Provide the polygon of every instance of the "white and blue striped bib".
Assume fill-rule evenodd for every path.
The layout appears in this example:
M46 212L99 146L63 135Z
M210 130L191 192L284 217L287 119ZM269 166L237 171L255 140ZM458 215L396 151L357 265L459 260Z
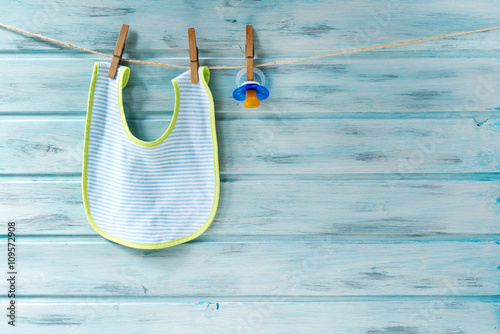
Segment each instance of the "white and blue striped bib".
M175 109L169 127L161 137L151 142L141 141L130 132L123 109L122 90L128 81L130 69L124 66L119 67L115 79L108 79L109 62L95 63L90 90L86 123L83 174L82 182L84 203L88 219L93 228L105 238L130 247L148 249L168 247L194 239L206 230L214 218L219 198L219 174L213 98L208 87L209 71L207 67L199 67L199 82L194 84L190 80L190 70L172 80L176 96Z

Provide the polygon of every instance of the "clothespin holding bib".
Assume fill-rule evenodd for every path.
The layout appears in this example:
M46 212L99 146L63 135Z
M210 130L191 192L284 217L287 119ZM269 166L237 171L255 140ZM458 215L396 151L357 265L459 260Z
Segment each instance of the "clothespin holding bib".
M122 57L128 32L129 28L129 26L125 24L123 24L121 28L113 54L113 56L110 67L108 73L108 77L112 79L114 79L121 59Z
M246 47L245 51L246 67L239 72L236 77L236 84L238 88L234 89L233 96L237 101L244 101L243 105L247 108L254 108L260 106L260 100L266 99L269 95L269 91L264 87L265 83L265 77L262 71L255 67L253 62L254 56L253 33L253 25L246 25ZM247 81L240 85L240 81L245 72ZM254 81L254 73L260 77L261 83Z
M189 28L188 31L189 46L190 64L191 79L191 83L198 83L199 79L198 72L199 65L198 50L196 42L195 28Z

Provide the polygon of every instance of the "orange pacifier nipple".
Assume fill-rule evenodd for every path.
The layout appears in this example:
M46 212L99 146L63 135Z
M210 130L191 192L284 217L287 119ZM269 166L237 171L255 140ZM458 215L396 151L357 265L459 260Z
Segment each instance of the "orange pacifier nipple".
M258 98L257 99L257 94L256 90L247 90L246 93L246 98L243 104L245 108L254 108L259 106L260 104L260 102Z

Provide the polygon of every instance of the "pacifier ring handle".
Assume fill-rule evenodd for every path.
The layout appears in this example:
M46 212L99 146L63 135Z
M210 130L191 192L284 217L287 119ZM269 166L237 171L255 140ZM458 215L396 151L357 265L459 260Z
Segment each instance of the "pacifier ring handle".
M263 86L265 85L265 76L263 72L259 69L255 67L253 68L253 72L259 76L261 80L261 81L260 85ZM236 86L239 87L240 85L240 81L243 76L244 75L245 75L247 71L246 68L243 68L243 69L239 71L236 77Z

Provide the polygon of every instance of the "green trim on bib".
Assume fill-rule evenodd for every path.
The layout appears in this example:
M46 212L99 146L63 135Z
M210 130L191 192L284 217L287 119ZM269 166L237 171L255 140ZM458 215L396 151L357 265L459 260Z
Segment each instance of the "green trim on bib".
M128 125L125 114L123 106L123 97L122 91L125 87L128 81L130 73L130 69L128 67L124 67L122 71L120 71L118 78L117 96L118 100L118 107L123 127L126 134L129 139L134 143L141 146L146 147L154 147L162 143L169 135L172 131L176 123L177 118L179 110L180 98L179 86L177 80L174 78L172 82L174 88L175 96L175 101L174 110L171 121L167 129L158 139L149 142L141 140L134 136L131 132Z
M213 149L215 188L214 200L210 214L206 222L195 232L187 236L163 243L155 244L145 244L130 242L113 236L103 231L93 220L89 204L87 184L88 180L88 157L90 129L95 89L99 68L99 62L95 62L91 82L89 94L86 121L84 145L83 171L82 176L82 187L83 199L86 215L89 222L95 231L105 238L114 242L130 247L140 249L159 249L174 246L194 239L201 235L211 224L215 216L218 206L220 191L220 179L218 159L218 148L215 125L215 117L213 97L208 86L210 75L209 69L204 66L199 68L199 77L207 93L210 105L210 124ZM177 80L172 80L176 95L175 111L170 125L165 133L159 138L152 142L145 142L138 139L130 133L122 108L119 109L121 118L128 137L137 144L147 147L152 147L157 145L166 139L173 129L179 109L180 98ZM119 106L122 106L122 88L127 84L130 68L124 67L120 73L118 78L119 82L118 96Z

